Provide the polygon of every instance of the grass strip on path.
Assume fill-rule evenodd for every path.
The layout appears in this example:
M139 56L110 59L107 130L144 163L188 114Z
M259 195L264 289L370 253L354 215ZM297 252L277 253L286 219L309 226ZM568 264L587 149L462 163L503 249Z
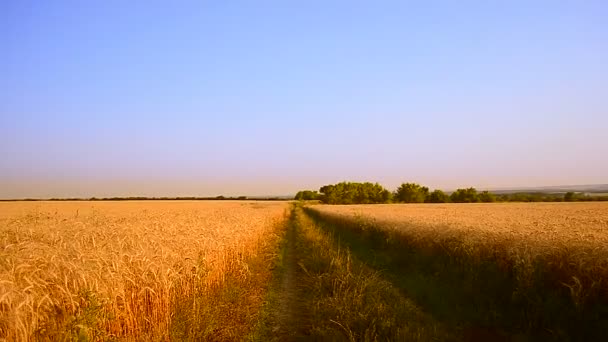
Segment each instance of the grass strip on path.
M323 230L298 207L293 210L297 244L296 248L298 259L298 284L302 298L302 307L307 314L301 325L309 340L362 341L390 340L395 341L437 341L454 340L454 335L448 333L441 324L422 311L379 273L352 257L350 251L327 232Z

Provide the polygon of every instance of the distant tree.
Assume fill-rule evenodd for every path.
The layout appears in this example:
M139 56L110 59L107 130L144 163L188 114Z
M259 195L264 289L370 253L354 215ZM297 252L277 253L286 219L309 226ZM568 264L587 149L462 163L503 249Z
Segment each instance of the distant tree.
M496 196L492 193L488 191L483 191L478 195L479 201L487 203L494 202L496 201Z
M334 204L356 204L379 203L388 203L391 198L391 193L383 187L377 183L373 183L367 182L363 183L353 182L343 182L335 184L322 186L319 191L321 194L319 198L323 203Z
M573 192L566 192L564 196L564 201L569 202L575 201L576 199L576 194Z
M394 199L399 202L410 203L420 203L424 202L429 193L428 187L425 187L415 183L404 183L395 191Z
M317 200L319 197L320 196L318 192L316 191L305 190L303 191L299 191L295 196L295 200Z
M338 196L337 191L335 191L336 186L334 185L326 185L321 187L319 191L321 194L320 198L323 203L334 204L338 203Z
M447 194L446 194L441 190L437 189L430 193L426 201L430 203L445 203L449 201L449 198Z
M479 202L479 198L476 189L472 187L464 189L458 189L450 195L450 200L455 203L474 203Z

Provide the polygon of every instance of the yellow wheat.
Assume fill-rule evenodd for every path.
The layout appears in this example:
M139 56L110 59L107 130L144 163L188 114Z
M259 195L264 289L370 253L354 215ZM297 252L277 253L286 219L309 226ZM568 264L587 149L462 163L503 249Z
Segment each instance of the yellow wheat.
M90 338L113 337L132 340L144 336L167 340L169 328L181 300L201 296L222 285L228 272L245 278L250 274L244 261L259 252L260 242L268 238L283 216L286 206L285 202L239 202L156 201L152 202L28 202L0 203L0 339L15 340L54 339L71 334L85 335Z

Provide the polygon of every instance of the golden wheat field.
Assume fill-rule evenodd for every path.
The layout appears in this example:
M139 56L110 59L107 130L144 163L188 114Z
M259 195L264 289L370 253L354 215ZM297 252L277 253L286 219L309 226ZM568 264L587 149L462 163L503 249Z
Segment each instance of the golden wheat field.
M422 241L426 239L436 240L449 239L462 241L464 246L475 248L481 246L491 246L500 250L515 258L526 259L556 252L566 252L576 257L581 268L596 266L608 271L608 258L598 259L608 255L608 203L594 203L504 203L482 204L427 204L323 206L317 206L313 208L324 215L350 220L361 219L383 228L393 230Z
M514 271L519 283L524 287L538 272L538 266L542 264L543 269L554 278L553 285L570 289L572 299L578 306L598 296L605 296L608 290L606 283L608 279L608 203L582 203L503 203L481 204L417 204L313 206L313 210L328 218L354 224L368 224L389 231L406 240L408 245L424 250L439 251L454 258L460 258L474 267L485 260L495 262L505 271Z
M330 215L365 217L384 227L400 230L406 230L414 228L429 231L439 229L443 232L470 234L470 238L497 238L526 241L526 244L534 244L549 245L555 243L578 244L608 246L608 203L581 202L577 203L503 203L481 204L401 204L379 205L352 205L314 206L315 210Z
M172 326L196 325L206 302L199 300L223 285L227 276L246 279L252 275L245 260L256 255L274 235L278 226L285 218L286 202L203 201L149 201L93 202L0 202L0 340L65 339L76 336L92 339L142 339L167 340Z

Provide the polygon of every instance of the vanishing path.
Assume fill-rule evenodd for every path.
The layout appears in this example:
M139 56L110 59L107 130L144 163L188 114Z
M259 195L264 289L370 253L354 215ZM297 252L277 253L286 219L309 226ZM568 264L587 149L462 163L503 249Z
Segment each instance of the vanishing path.
M450 283L418 270L426 264L412 265L418 261L404 249L386 250L377 244L383 240L324 221L298 204L294 204L282 237L266 307L261 332L255 340L264 341L305 341L309 340L358 341L392 340L397 341L520 341L547 340L531 334L507 331L491 325L485 325L466 315L449 315L463 308L474 307L474 303L450 300L449 293L459 290Z
M287 341L296 339L298 331L293 328L297 325L300 308L298 292L296 282L296 269L297 265L296 246L297 223L295 221L292 212L287 229L282 258L283 269L282 270L282 277L280 285L280 291L278 294L275 315L276 320L273 329L273 341Z
M290 341L305 340L303 337L304 311L302 307L302 289L298 283L298 224L296 217L294 214L295 208L292 209L280 248L274 272L274 280L270 290L269 306L267 309L267 316L263 324L264 326L261 336L254 340L267 341Z
M265 325L263 341L295 341L320 340L343 341L376 340L437 341L454 340L453 335L444 329L442 324L426 313L384 278L381 273L368 267L351 254L350 249L314 222L299 206L295 205L292 210L281 246L272 287Z

